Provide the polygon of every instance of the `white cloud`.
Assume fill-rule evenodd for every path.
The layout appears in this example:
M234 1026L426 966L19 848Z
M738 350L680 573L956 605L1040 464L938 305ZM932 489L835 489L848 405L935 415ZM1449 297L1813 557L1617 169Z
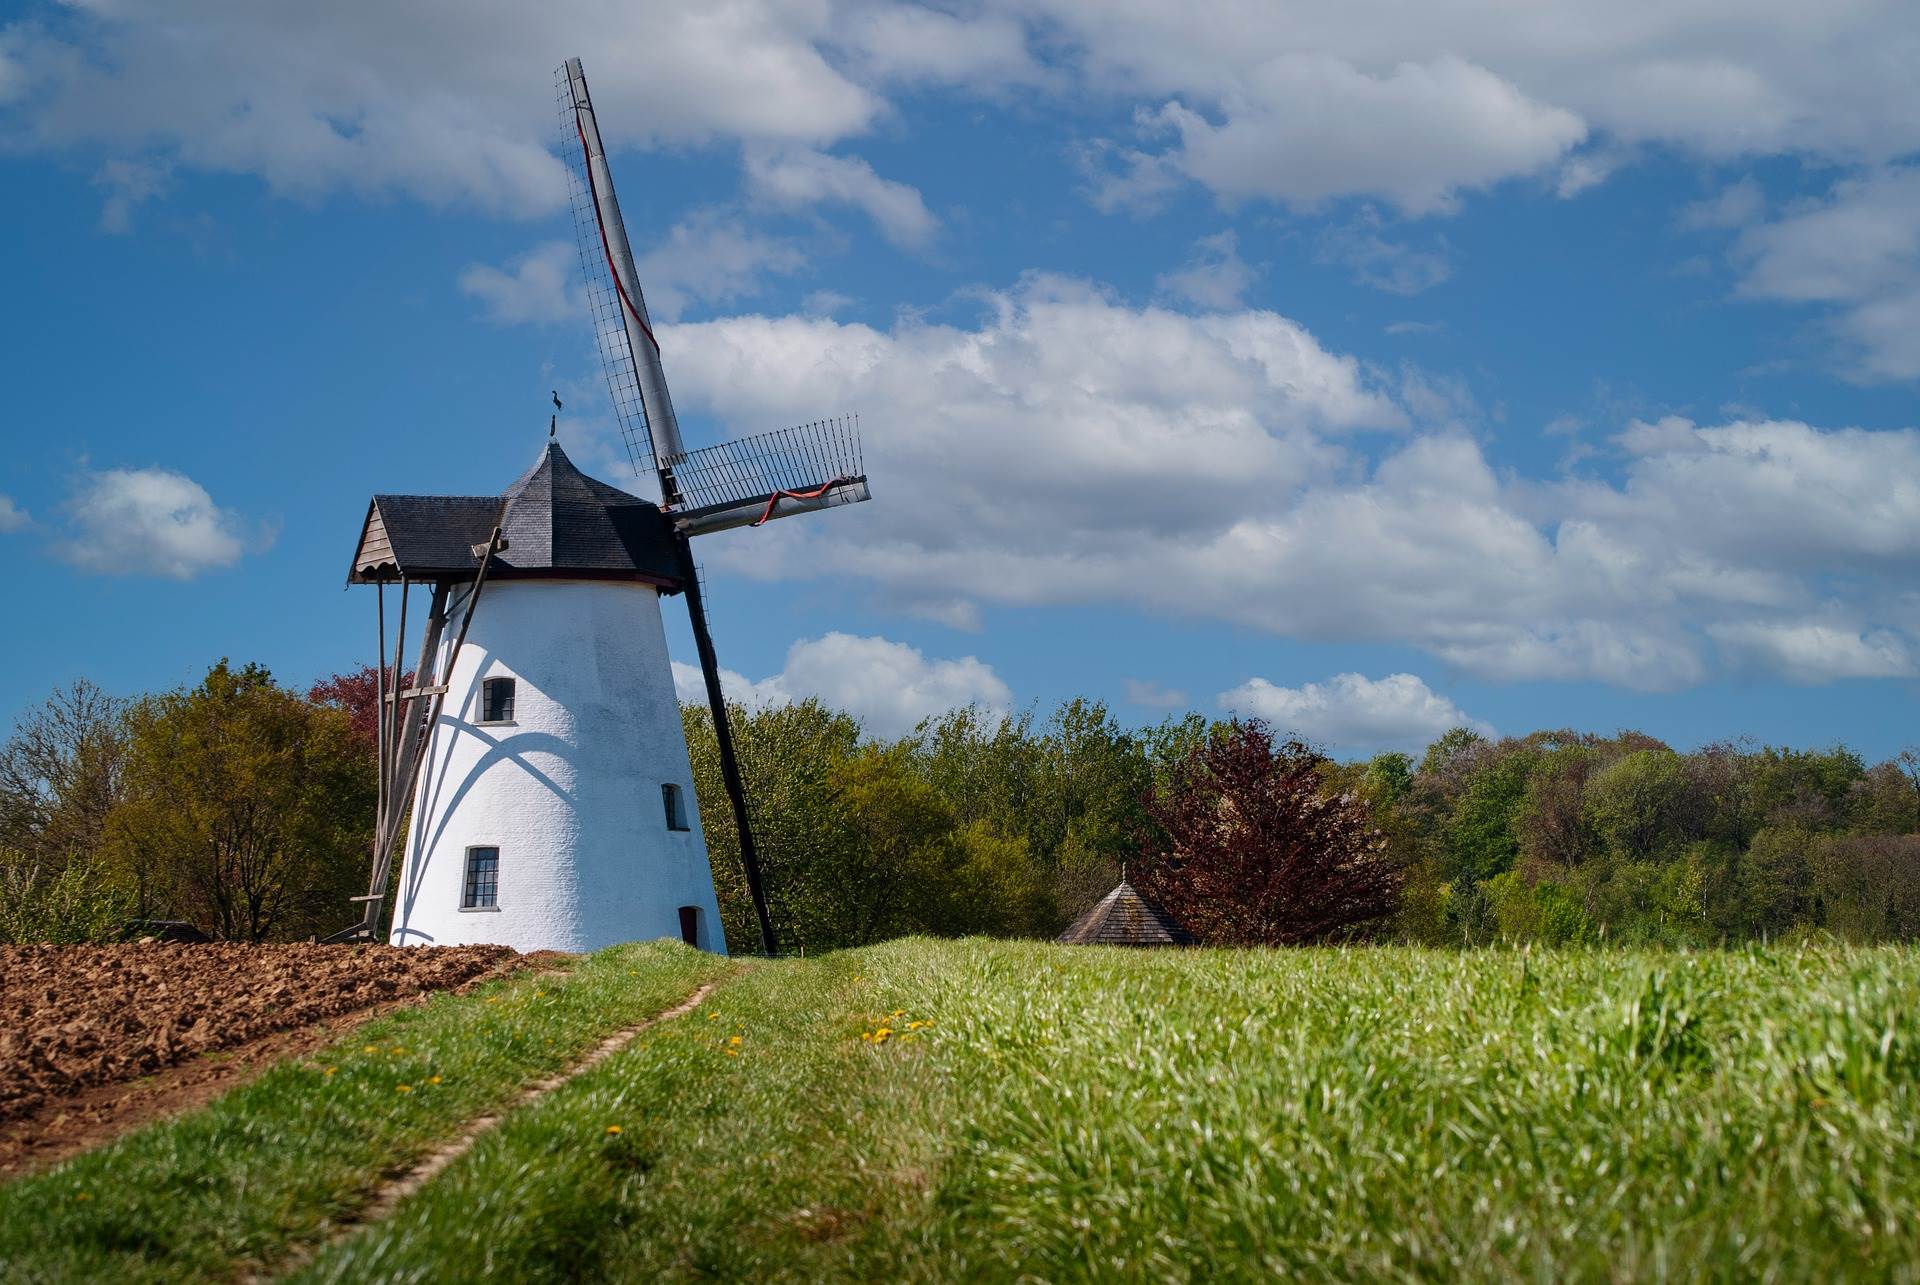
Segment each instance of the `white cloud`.
M1126 700L1132 704L1151 709L1168 710L1180 708L1188 704L1187 692L1154 681L1129 678L1125 680L1123 689Z
M1258 273L1238 256L1237 236L1231 229L1199 239L1195 244L1195 254L1182 268L1156 277L1156 289L1184 300L1200 308L1222 311L1237 307Z
M1804 683L1823 683L1846 678L1912 677L1915 673L1913 648L1906 640L1884 629L1863 633L1855 627L1805 620L1780 623L1745 621L1710 626L1708 631L1733 660Z
M889 737L903 735L924 719L968 704L1003 712L1010 706L1011 692L989 665L971 656L950 660L928 660L918 649L880 637L861 637L833 631L820 638L793 643L782 671L756 683L733 671L721 670L722 687L730 699L755 708L812 698L856 716L870 733ZM675 661L673 666L677 690L682 702L705 702L704 680L698 668Z
M33 523L30 514L25 510L18 507L11 497L0 493L0 534L17 532L25 529Z
M1376 680L1348 671L1321 683L1308 682L1297 688L1278 686L1259 676L1219 696L1220 707L1238 714L1259 717L1281 732L1296 734L1311 742L1350 752L1419 748L1453 727L1466 726L1491 736L1490 726L1467 715L1451 700L1431 690L1419 676L1400 672Z
M1309 208L1338 196L1365 195L1384 198L1411 215L1451 210L1462 191L1549 167L1586 136L1586 125L1573 113L1534 100L1501 76L1453 55L1399 64L1377 75L1329 53L1285 54L1243 72L1233 92L1222 96L1223 117L1218 123L1179 101L1165 103L1152 122L1178 138L1177 146L1162 155L1164 162L1227 198L1265 197Z
M757 233L723 210L706 208L675 224L636 264L649 313L657 320L675 321L691 306L732 303L759 293L769 275L799 272L808 263L805 254L790 241ZM572 243L558 240L542 242L502 267L474 263L458 276L461 292L480 301L490 319L501 324L582 322L590 313L580 282L579 252Z
M1920 607L1911 606L1910 568L1920 561L1920 432L1835 429L1760 419L1704 427L1682 419L1630 425L1610 446L1618 480L1499 475L1474 440L1470 394L1411 372L1390 386L1273 312L1188 314L1127 306L1083 284L1038 277L985 301L986 315L971 328L902 322L889 331L813 317L740 317L672 328L676 398L743 432L843 409L862 412L874 502L766 532L732 532L709 543L711 564L751 576L866 578L887 604L1110 604L1234 623L1292 638L1410 644L1464 671L1489 678L1599 680L1644 690L1703 682L1732 651L1709 628L1744 623L1781 627L1844 613L1861 637L1920 637ZM1412 435L1374 460L1357 450L1356 430L1413 426ZM1805 680L1819 667L1775 653L1781 673ZM1836 677L1861 667L1835 654Z
M83 474L68 505L69 530L54 546L59 557L85 570L105 574L151 575L186 580L208 570L231 566L246 552L249 541L242 534L245 525L238 515L215 505L206 490L186 476L160 467L134 470L110 470Z
M550 149L555 129L553 71L567 55L582 51L609 146L737 140L825 144L864 131L884 107L880 97L836 70L826 52L835 18L832 4L754 0L718 5L644 3L616 6L573 0L535 6L459 4L441 0L399 7L360 0L314 6L272 2L235 8L209 0L164 0L138 5L82 0L64 38L12 27L5 83L25 82L12 132L51 147L104 147L120 154L150 154L189 168L258 174L277 191L300 195L343 189L372 194L398 191L435 203L469 203L494 212L533 216L557 210L565 200L565 182Z
M1554 174L1564 195L1591 186L1641 144L1661 144L1710 159L1797 153L1843 163L1892 159L1920 149L1920 82L1907 71L1920 42L1920 10L1896 0L1859 0L1818 7L1778 0L1732 5L1715 0L1620 4L1601 0L1544 0L1518 11L1499 0L1441 0L1411 7L1388 0L1325 0L1260 10L1227 0L1168 5L1146 0L1002 0L988 10L1027 13L1092 88L1165 105L1156 119L1180 135L1168 151L1135 153L1122 182L1149 189L1184 174L1227 197L1267 196L1302 204L1337 195L1372 195L1409 210L1444 209L1457 192L1520 174ZM1590 133L1602 141L1586 151L1571 148Z
M8 141L106 154L113 160L257 174L284 193L390 192L520 215L549 214L565 199L552 142L551 71L569 52L583 51L613 146L725 143L822 149L861 135L895 108L886 95L947 86L962 95L1070 110L1136 106L1165 137L1122 157L1108 195L1140 195L1192 178L1230 199L1271 198L1307 205L1342 196L1373 196L1407 211L1444 211L1464 192L1524 174L1551 180L1564 195L1587 188L1645 143L1718 160L1788 154L1844 164L1883 163L1920 151L1920 79L1910 74L1920 36L1920 9L1901 0L1618 3L1613 0L1542 0L1519 11L1504 0L1309 0L1277 9L1230 0L981 0L964 6L884 5L865 0L742 0L724 5L558 0L540 6L371 3L221 5L214 0L74 0L70 22L0 27L0 96Z
M505 269L477 263L464 268L458 279L461 292L481 301L491 319L502 324L533 323L558 323L578 320L587 315L584 299L574 285L579 275L578 252L572 244L557 240L541 243L512 261Z
M1412 296L1445 282L1452 274L1452 266L1445 240L1436 240L1434 248L1420 249L1408 243L1393 241L1381 235L1381 219L1370 208L1349 224L1329 227L1322 232L1316 252L1317 262L1347 267L1359 283L1394 294Z
M749 189L759 198L784 208L804 208L824 202L851 204L866 213L890 242L909 248L924 246L938 230L938 221L926 208L919 191L910 186L880 177L867 162L856 157L833 156L813 149L789 147L775 150L751 149L745 156Z
M792 274L806 267L807 258L800 248L787 240L757 233L723 211L705 209L673 226L665 239L638 259L636 266L651 314L670 322L694 304L727 304L758 294L768 276Z
M887 4L853 10L840 36L872 78L920 86L937 83L988 90L1061 84L1065 77L1040 65L1029 48L1024 24L1012 15L978 14L966 17L911 5Z
M1851 372L1865 379L1920 380L1920 165L1884 169L1837 183L1827 201L1747 229L1737 243L1736 254L1745 267L1739 291L1747 297L1830 305L1837 309L1832 324Z

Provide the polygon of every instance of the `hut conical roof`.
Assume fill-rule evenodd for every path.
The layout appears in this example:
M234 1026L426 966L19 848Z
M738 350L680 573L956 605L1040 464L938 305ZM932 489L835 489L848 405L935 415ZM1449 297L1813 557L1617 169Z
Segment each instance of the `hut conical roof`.
M1195 944L1194 937L1123 878L1120 884L1081 916L1055 940L1063 944L1156 947Z

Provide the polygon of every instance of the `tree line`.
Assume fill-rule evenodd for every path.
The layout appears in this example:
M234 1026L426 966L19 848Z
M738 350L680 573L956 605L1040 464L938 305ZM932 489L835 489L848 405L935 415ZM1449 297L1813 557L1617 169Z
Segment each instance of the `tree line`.
M811 701L733 715L773 915L784 947L811 953L913 933L1051 937L1127 874L1205 940L1228 943L1346 940L1470 946L1502 942L1708 945L1818 933L1862 943L1920 936L1920 753L1871 765L1845 747L1811 750L1723 743L1683 752L1635 731L1603 736L1561 729L1493 740L1456 728L1423 751L1342 763L1260 725L1188 714L1145 727L1125 726L1100 702L1075 698L1046 714L952 710L899 739L871 736L853 717ZM219 662L196 684L124 701L80 681L24 714L0 749L0 940L81 940L118 936L132 922L184 919L218 938L300 940L342 927L367 874L375 794L373 670L336 676L303 691L279 683L264 668ZM687 705L683 715L726 931L737 948L757 940L707 710Z

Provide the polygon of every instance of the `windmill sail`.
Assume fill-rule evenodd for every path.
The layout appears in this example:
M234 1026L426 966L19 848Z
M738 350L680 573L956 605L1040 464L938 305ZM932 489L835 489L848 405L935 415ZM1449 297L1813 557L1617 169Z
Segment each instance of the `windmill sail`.
M590 304L616 414L637 473L678 463L685 453L619 205L580 59L566 61L558 76L563 154L567 157L572 207Z
M671 520L684 592L712 716L723 783L733 812L744 874L756 913L763 950L772 954L777 943L762 882L722 684L691 543L692 537L869 499L856 420L841 418L726 442L689 453L684 447L668 393L659 348L649 321L581 62L570 58L557 74L563 141L572 187L571 198L590 303L616 413L637 472L655 471L661 486L661 507Z
M731 440L689 453L674 472L687 506L677 514L676 526L687 535L706 534L742 526L759 526L773 519L869 500L856 418L839 417L747 438Z

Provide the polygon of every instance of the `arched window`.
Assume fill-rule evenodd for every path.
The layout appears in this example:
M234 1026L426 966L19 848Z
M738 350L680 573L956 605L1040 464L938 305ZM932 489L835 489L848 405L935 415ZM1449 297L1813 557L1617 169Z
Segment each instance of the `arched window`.
M514 721L515 681L512 677L496 677L484 680L482 687L481 723L502 723Z

